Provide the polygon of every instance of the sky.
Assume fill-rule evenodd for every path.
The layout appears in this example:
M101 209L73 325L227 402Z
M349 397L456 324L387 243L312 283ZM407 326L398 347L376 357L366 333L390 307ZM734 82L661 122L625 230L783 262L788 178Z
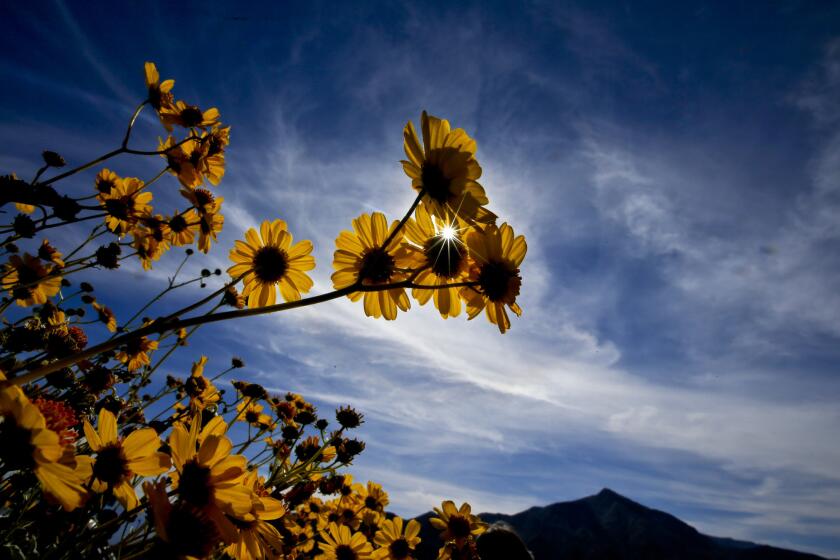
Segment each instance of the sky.
M519 301L524 311L504 337L483 318L442 320L433 308L416 305L392 323L365 317L361 305L342 300L291 312L206 327L166 373L188 374L189 362L204 352L220 370L237 354L248 364L241 375L277 391L295 390L317 403L323 414L349 402L366 414L360 434L368 446L352 469L356 479L380 481L390 493L393 512L417 516L446 499L470 502L477 511L510 512L593 494L605 487L678 516L703 532L840 557L840 289L840 5L833 2L571 2L191 3L3 2L0 42L0 172L34 175L43 149L59 151L72 166L118 146L128 117L145 94L142 63L155 60L163 78L175 78L175 97L218 109L232 129L225 179L218 188L227 218L219 246L193 268L226 268L233 241L264 220L284 219L295 236L315 243L314 294L329 291L334 238L359 214L378 210L399 219L415 197L401 168L403 126L426 110L475 137L491 208L529 241ZM129 265L97 286L103 300L152 295L180 260L173 254L147 275ZM120 174L151 178L162 166L155 158L121 158L108 164ZM131 145L153 150L162 131L151 114L143 114ZM177 183L170 178L154 192L162 207L177 200ZM96 169L65 183L68 190L89 193ZM166 303L196 299L198 288Z

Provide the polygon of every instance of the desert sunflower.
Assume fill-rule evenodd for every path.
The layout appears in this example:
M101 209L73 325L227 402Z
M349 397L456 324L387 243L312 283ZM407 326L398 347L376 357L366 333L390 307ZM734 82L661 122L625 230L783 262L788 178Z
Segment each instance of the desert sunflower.
M161 120L168 131L172 131L172 125L177 125L186 128L204 128L211 127L218 124L220 116L218 109L214 108L203 111L197 106L187 104L183 101L179 100L168 106L161 108L160 115Z
M200 227L199 220L190 215L186 212L182 212L176 214L167 220L169 235L169 240L173 246L180 246L191 245L195 240L195 236Z
M525 256L527 248L524 236L515 236L512 228L506 223L499 227L489 225L480 231L476 230L467 234L467 245L475 265L470 277L478 283L478 286L461 288L461 294L467 303L467 314L471 320L485 309L490 322L497 325L502 334L510 327L510 322L504 306L509 307L516 315L521 315L521 307L515 302L520 290L521 282L519 267Z
M462 128L452 130L447 120L431 116L424 111L421 116L422 146L412 122L408 122L404 130L404 149L408 160L402 161L404 171L412 180L412 187L423 194L422 202L429 207L431 213L443 219L453 213L465 221L493 222L497 216L484 207L489 201L482 186L478 183L482 170L475 158L476 143Z
M161 445L160 439L153 428L142 428L134 431L124 438L119 438L116 419L113 413L103 407L98 414L98 431L85 419L83 429L91 450L97 454L93 467L92 488L99 493L110 489L126 510L134 509L139 503L131 480L134 475L153 476L166 472L170 466L170 459L168 455L158 451Z
M133 371L145 365L150 365L150 353L158 348L158 341L149 340L145 335L128 341L124 347L120 349L116 355L116 359L125 364L129 371Z
M261 560L265 558L274 558L283 548L282 538L277 529L267 522L281 518L286 512L282 502L269 496L255 468L247 474L243 483L245 487L252 489L256 497L251 511L233 522L238 527L239 539L227 547L225 552L237 560Z
M248 306L252 308L273 305L276 301L276 292L275 287L279 285L280 293L285 301L296 301L313 287L313 282L305 272L314 268L315 260L310 254L313 249L312 243L306 239L294 244L292 236L283 220L278 219L271 222L263 221L259 233L252 227L245 233L245 241L238 240L228 256L235 264L228 269L229 274L234 278L242 277L244 284L242 295L247 298Z
M248 461L243 455L230 455L233 444L225 435L212 434L207 436L198 444L202 415L197 414L191 419L189 432L180 422L173 426L169 441L175 472L171 473L172 485L180 500L189 504L214 521L224 541L229 544L237 541L238 535L235 527L225 514L239 518L251 512L256 497L251 489L242 484ZM226 430L226 425L221 425L222 430Z
M121 236L128 232L138 221L142 217L151 215L152 207L148 204L153 198L152 192L142 192L145 183L138 178L126 177L117 180L107 193L100 191L97 197L106 213L105 222L109 229Z
M271 416L263 413L264 407L256 402L252 399L245 399L237 405L237 418L257 428L268 428L273 422Z
M449 218L444 220L432 215L425 206L418 206L414 216L405 223L405 238L409 245L413 247L418 267L423 268L415 279L416 284L432 287L436 289L412 288L412 296L423 306L431 299L443 318L459 316L461 310L461 301L458 288L446 286L464 281L467 277L470 269L467 249L463 242L467 227L461 227L453 214L449 214Z
M59 292L61 285L61 275L55 274L56 266L47 266L37 257L25 252L22 257L18 255L12 255L6 266L5 274L2 278L2 287L10 292L11 296L15 298L18 306L27 307L36 304L42 304Z
M170 79L160 82L160 76L155 64L152 62L145 62L144 69L146 86L148 90L148 100L150 104L156 111L160 112L163 107L170 107L173 103L173 96L171 90L175 84L174 80Z
M430 522L433 527L441 531L441 538L444 542L455 541L459 547L471 536L478 536L486 530L486 525L477 517L471 514L471 506L467 503L463 503L461 507L456 509L454 502L448 500L443 502L441 508L434 507L434 512L439 516L430 518Z
M408 521L403 532L403 520L397 516L392 519L384 520L374 539L375 543L381 547L374 554L378 560L405 560L411 557L411 553L420 541L419 535L420 529L420 523L413 519Z
M405 271L413 262L410 252L401 246L402 240L402 230L393 234L399 223L395 220L389 228L385 215L376 211L372 214L364 214L353 220L354 232L342 231L336 241L337 249L334 254L332 282L336 290L359 284L366 286L381 286L405 280L407 276ZM410 307L410 302L403 287L375 291L353 292L347 296L353 301L357 301L364 296L364 308L365 314L376 318L383 317L388 321L396 318L398 308L406 312ZM386 247L384 243L390 238Z
M371 560L372 547L363 534L357 532L353 534L348 526L330 523L328 530L321 533L324 542L318 544L323 552L317 556L315 560Z
M191 189L202 185L204 181L200 170L201 166L201 160L204 156L201 144L195 139L189 139L179 145L173 137L169 136L165 141L160 140L158 149L162 152L160 156L166 159L170 173L176 176L183 186Z
M65 510L70 511L82 505L88 495L81 482L89 475L81 469L82 464L68 464L66 452L70 450L69 455L72 459L72 448L62 444L59 434L47 427L45 418L36 405L32 403L17 386L10 386L0 389L0 416L3 420L0 424L0 455L7 470L17 470L34 473L45 494L58 501ZM0 371L0 382L5 381L5 377Z
M214 386L212 382L203 375L203 371L207 361L207 357L202 355L197 362L192 364L190 377L185 381L184 388L186 394L190 399L190 407L193 412L202 410L211 405L215 405L221 398L218 389ZM209 422L207 426L211 426Z

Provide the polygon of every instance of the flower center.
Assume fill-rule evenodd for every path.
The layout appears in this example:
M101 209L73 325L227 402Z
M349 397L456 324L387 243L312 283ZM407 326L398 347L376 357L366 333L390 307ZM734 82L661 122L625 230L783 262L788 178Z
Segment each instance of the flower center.
M448 528L449 530L455 538L465 538L469 536L471 532L471 525L468 519L461 515L454 515L449 518Z
M113 487L131 474L127 466L127 462L119 445L110 445L100 450L96 458L93 468L94 477Z
M169 222L169 226L171 230L175 233L180 233L188 229L188 224L186 220L180 215L175 215Z
M254 424L258 422L259 418L259 413L253 410L249 410L244 414L246 422L250 424Z
M181 111L180 115L184 127L190 128L200 125L203 120L203 116L201 112L197 107L192 106L188 106Z
M365 507L369 508L370 509L376 509L378 505L378 501L373 497L368 495L365 499Z
M345 544L341 544L336 547L335 551L336 559L339 560L357 560L358 557L356 553L350 546Z
M395 263L394 258L383 248L380 247L371 249L364 254L359 274L359 280L368 280L374 283L383 283L389 281L394 271Z
M213 203L215 199L213 194L209 191L205 189L195 189L193 192L194 195L199 207L204 207Z
M399 559L403 559L408 557L410 552L409 546L405 538L400 538L395 540L389 545L389 549L391 553L392 557Z
M454 277L457 273L463 260L463 256L455 240L453 239L447 239L441 236L436 236L427 240L424 248L424 252L427 260L427 264L435 274L441 277L448 278Z
M493 261L482 266L478 279L479 286L486 297L491 301L497 302L502 300L511 295L516 296L519 292L519 284L518 269L511 270L508 266L503 263Z
M122 196L124 197L109 199L105 201L105 208L107 213L112 216L119 219L125 220L129 217L129 212L133 205L132 200L130 196Z
M173 548L181 554L201 558L208 556L220 538L215 523L202 512L189 504L181 502L175 504L169 516L167 524L167 535Z
M33 459L33 454L36 448L32 445L31 441L32 435L30 431L17 425L12 418L6 417L0 428L0 454L4 463L9 470L27 470L35 467L35 462Z
M437 165L426 161L422 166L421 171L421 178L423 187L432 199L442 204L446 202L450 196L450 190L451 180L445 176L441 168Z
M115 186L113 181L106 179L102 179L96 182L96 186L98 191L104 194L109 194Z
M204 507L210 503L213 497L213 489L210 483L210 469L200 465L194 460L185 463L180 479L178 490L179 495L183 500L200 508Z
M253 259L253 270L258 279L265 283L276 283L281 279L288 269L288 258L286 252L274 246L266 246L259 249Z

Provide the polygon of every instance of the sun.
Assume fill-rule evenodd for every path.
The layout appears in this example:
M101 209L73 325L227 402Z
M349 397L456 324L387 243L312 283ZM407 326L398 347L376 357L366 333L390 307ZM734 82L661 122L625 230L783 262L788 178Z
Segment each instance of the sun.
M439 237L441 237L444 241L449 242L457 240L457 229L452 225L445 225L439 233Z

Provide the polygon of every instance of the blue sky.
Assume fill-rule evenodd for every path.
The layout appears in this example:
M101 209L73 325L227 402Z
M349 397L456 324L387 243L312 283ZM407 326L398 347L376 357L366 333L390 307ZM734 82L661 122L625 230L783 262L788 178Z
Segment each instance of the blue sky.
M400 166L403 126L425 109L476 137L491 207L528 239L529 251L523 267L522 316L503 338L485 321L441 320L434 310L417 306L393 323L364 318L361 306L343 301L286 314L210 327L189 348L223 367L233 353L245 357L248 376L278 390L299 390L325 410L350 402L368 415L361 435L369 444L354 473L384 483L399 514L417 515L446 498L470 501L479 510L509 512L591 494L605 486L681 517L705 532L840 556L840 377L840 32L840 6L830 2L724 3L390 3L237 6L233 3L4 4L0 59L0 169L29 177L46 147L61 152L70 163L80 163L117 145L127 117L144 94L142 62L154 59L164 77L176 78L176 97L218 108L233 130L226 177L217 192L225 197L226 226L219 246L202 266L227 268L227 250L243 231L266 219L284 218L296 236L314 241L316 292L328 291L334 238L360 213L380 210L398 218L414 197ZM149 294L176 264L174 256L146 276L128 268L99 287L104 295ZM113 169L150 178L161 166L150 158L117 160ZM160 132L148 117L137 128L137 146L149 146ZM162 204L175 200L175 183L155 193ZM193 355L186 351L170 372L184 374ZM66 187L89 192L92 172Z

